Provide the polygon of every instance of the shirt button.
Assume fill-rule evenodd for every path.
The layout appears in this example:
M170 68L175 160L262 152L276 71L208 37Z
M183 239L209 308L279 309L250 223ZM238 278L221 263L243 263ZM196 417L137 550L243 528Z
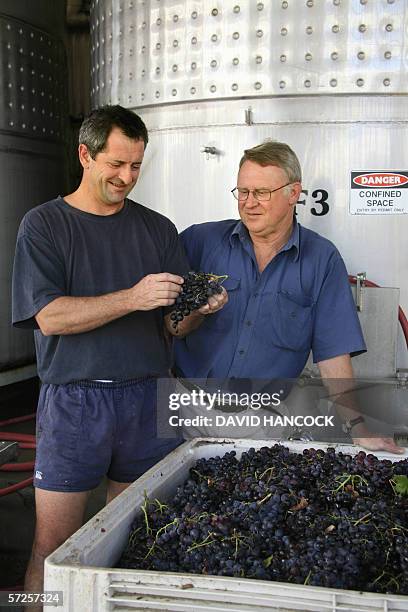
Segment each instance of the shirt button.
M253 297L256 298L257 298L259 294L258 293L254 293Z
M252 325L252 321L248 320L247 319L246 324L247 326L251 326Z
M242 355L246 352L245 351L241 349L240 351L239 349L239 354Z

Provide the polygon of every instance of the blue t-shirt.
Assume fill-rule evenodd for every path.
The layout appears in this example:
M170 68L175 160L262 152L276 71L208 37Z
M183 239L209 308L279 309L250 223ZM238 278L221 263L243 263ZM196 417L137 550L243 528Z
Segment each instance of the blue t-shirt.
M181 236L192 269L229 276L224 285L230 299L224 309L205 317L201 326L183 339L175 340L175 359L178 372L186 378L256 378L260 379L295 378L300 375L312 350L314 363L344 354L358 354L366 350L344 263L335 246L320 235L299 225L295 220L292 233L287 243L260 274L258 268L251 239L245 226L236 219L190 226Z
M23 220L18 233L13 276L13 324L18 327L34 329L39 378L46 383L63 384L78 380L93 379L126 380L153 375L166 375L169 367L169 352L163 331L163 308L134 312L88 332L76 334L44 336L39 329L34 317L47 304L60 296L85 297L96 296L130 288L147 275L165 272L184 275L188 269L188 264L175 226L165 216L127 199L123 208L116 214L103 216L87 213L71 206L60 197L28 211Z

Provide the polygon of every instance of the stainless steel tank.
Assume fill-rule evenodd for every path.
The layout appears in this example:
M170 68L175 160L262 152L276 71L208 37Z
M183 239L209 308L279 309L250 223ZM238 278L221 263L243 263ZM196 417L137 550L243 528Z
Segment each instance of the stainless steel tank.
M300 222L333 240L341 251L350 274L366 271L367 278L381 285L400 288L400 304L408 311L407 189L403 189L392 205L367 205L367 197L358 213L352 203L352 172L408 171L407 81L406 74L407 53L408 3L404 0L237 0L230 2L203 0L93 0L91 7L92 64L92 93L94 106L117 102L140 113L151 132L140 181L133 195L138 200L169 215L180 229L194 223L237 216L236 204L229 191L235 186L237 167L243 150L271 137L289 143L298 154L302 165L304 194L297 208ZM400 333L399 366L408 367L407 353Z
M20 1L0 0L0 183L2 195L0 205L0 289L1 293L0 310L0 371L35 362L32 333L11 329L11 275L16 236L19 224L25 212L34 206L53 197L63 189L64 169L63 129L67 82L65 68L65 57L62 41L65 4L64 0L53 0Z

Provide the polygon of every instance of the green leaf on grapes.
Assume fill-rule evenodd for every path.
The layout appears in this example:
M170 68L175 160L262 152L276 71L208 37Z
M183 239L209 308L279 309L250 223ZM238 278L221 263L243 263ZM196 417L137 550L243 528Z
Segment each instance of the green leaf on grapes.
M408 477L405 475L397 475L393 477L392 482L395 488L395 492L400 495L408 495Z
M268 568L271 564L273 557L273 555L270 555L270 556L264 559L263 562L265 568Z

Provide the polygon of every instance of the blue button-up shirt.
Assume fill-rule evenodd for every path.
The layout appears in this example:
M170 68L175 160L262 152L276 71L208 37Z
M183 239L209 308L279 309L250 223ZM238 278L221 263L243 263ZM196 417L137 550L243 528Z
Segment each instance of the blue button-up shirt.
M183 339L175 340L175 358L178 372L186 378L296 378L301 373L312 349L314 363L345 354L357 354L366 350L344 263L335 246L320 235L303 227L295 221L289 240L260 274L252 243L247 230L241 221L226 220L191 226L181 236L192 269L228 276L224 284L229 296L228 304L221 310L205 317L201 326Z

